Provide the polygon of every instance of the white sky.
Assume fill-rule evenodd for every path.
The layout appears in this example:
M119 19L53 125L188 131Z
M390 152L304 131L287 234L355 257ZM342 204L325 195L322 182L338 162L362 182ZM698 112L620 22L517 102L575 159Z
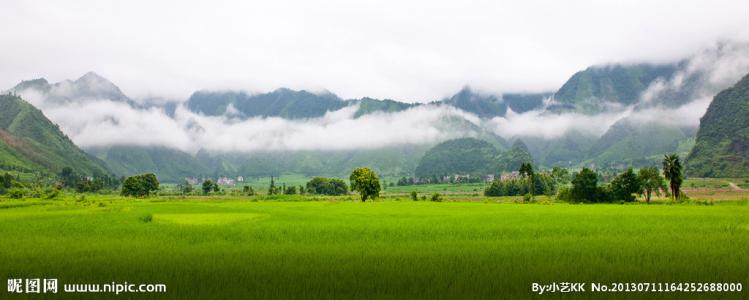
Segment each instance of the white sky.
M53 82L78 77L88 71L94 71L111 80L132 97L161 96L182 99L198 89L239 89L262 92L281 87L314 90L327 89L345 98L376 97L412 102L434 100L452 94L466 84L487 92L555 90L576 71L593 64L642 61L661 62L680 59L720 41L749 41L749 4L745 1L327 1L60 1L32 1L0 1L0 89L10 88L21 80L44 77Z

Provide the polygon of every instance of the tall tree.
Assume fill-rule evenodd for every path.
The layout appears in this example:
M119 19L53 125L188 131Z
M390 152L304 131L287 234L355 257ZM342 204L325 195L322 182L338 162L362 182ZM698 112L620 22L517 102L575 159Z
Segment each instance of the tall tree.
M632 195L635 194L640 193L641 189L641 184L639 179L635 173L633 172L632 168L628 168L625 172L617 176L611 183L611 191L615 200L623 200L627 202L635 201L635 196Z
M532 198L534 194L534 178L535 174L532 165L529 163L522 163L519 170L519 174L527 181L528 187L528 191L531 197Z
M358 191L361 196L362 202L365 202L367 198L376 198L379 196L380 186L379 179L376 173L369 169L370 168L362 167L360 168L354 169L350 177L350 186L352 191Z
M601 202L602 199L596 199L601 195L598 185L598 174L594 171L584 167L579 173L575 174L572 184L571 196L573 201L592 202Z
M676 154L668 154L664 156L663 165L663 170L665 178L669 181L670 190L673 200L676 201L680 199L681 195L680 187L683 181L683 176L682 172L683 168L678 155Z
M276 189L275 185L274 178L275 177L271 176L270 184L268 192L269 195L272 195L276 193Z
M666 191L667 189L664 178L660 174L658 168L653 166L640 169L638 173L638 177L640 181L641 187L641 193L644 194L647 203L649 204L651 199L651 194L654 193L660 196L661 190Z

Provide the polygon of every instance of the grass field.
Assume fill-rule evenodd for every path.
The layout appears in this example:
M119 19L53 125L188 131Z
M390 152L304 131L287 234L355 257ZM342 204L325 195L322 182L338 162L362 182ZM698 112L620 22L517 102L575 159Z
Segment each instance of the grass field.
M494 199L490 202L421 202L385 200L365 203L347 201L352 197L282 197L224 198L219 197L127 199L111 196L88 196L84 199L67 196L61 200L1 200L0 205L0 275L9 278L59 278L62 283L146 282L167 284L169 298L488 298L533 297L529 290L531 282L739 282L749 284L749 206L746 201L717 202L713 205L678 204L626 205L513 204L511 199ZM706 298L746 298L746 293L691 295ZM683 298L685 294L658 294L654 297ZM653 297L652 293L618 296ZM602 298L602 294L584 294L588 298Z

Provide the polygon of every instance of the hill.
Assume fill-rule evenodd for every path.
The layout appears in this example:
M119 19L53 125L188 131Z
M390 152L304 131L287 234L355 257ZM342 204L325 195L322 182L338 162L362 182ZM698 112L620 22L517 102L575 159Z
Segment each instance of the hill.
M749 177L749 75L747 75L732 87L722 91L715 96L704 116L701 118L700 127L697 134L696 143L686 161L686 171L689 176L712 177Z
M496 165L496 158L498 154L496 148L486 141L473 138L461 138L444 142L437 145L428 150L421 159L415 171L416 177L423 178L439 177L447 175L462 174L483 175L496 173L494 166Z
M664 154L680 151L680 146L687 142L694 132L674 126L655 122L641 123L627 119L623 119L611 126L607 131L591 148L587 156L589 160L597 165L604 165L643 166L659 164Z
M22 99L14 95L0 95L0 168L18 170L25 172L59 173L63 167L72 167L76 172L91 175L95 173L106 174L110 173L101 161L79 149L66 135L61 132L58 126L49 121L40 111Z
M523 141L518 139L513 144L511 148L507 151L500 154L497 166L500 171L510 172L519 170L521 163L530 163L535 165L534 160L529 151L527 146Z
M595 113L603 111L609 104L632 105L639 100L642 92L657 78L668 78L678 70L678 64L655 65L651 64L637 64L635 65L623 65L593 66L576 73L555 93L554 98L557 104L553 109L557 111L575 111L587 113Z

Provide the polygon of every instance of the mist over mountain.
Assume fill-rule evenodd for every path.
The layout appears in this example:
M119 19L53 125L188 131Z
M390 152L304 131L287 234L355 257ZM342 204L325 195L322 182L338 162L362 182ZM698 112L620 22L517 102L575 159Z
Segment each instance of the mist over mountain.
M587 164L614 165L624 162L640 165L653 163L648 158L671 152L687 153L691 147L699 120L715 93L731 85L749 70L749 45L734 43L724 43L671 63L650 64L644 63L593 66L574 74L556 92L492 94L479 91L467 86L450 97L425 103L407 103L389 99L343 99L330 92L299 91L283 88L265 93L238 91L197 91L186 100L130 99L115 84L91 71L78 79L52 83L39 79L21 82L11 89L37 107L77 144L107 161L111 168L121 174L138 171L157 170L174 178L182 177L188 170L168 164L190 165L195 172L239 174L264 165L259 158L270 153L286 153L282 167L267 173L305 170L329 173L334 171L319 167L324 156L314 153L334 153L351 159L340 159L335 163L347 165L344 161L357 161L356 156L370 156L379 151L392 153L379 159L381 166L388 159L397 161L395 154L405 152L417 161L428 148L441 142L462 137L475 137L489 141L504 152L514 140L523 140L534 160L542 166ZM407 163L382 168L386 173L413 174L416 165ZM205 154L201 162L186 162L191 158L197 160L200 152ZM294 166L301 161L306 161L304 169ZM649 139L653 142L645 146L637 144ZM228 168L229 163L247 167ZM134 162L144 162L136 167L128 167ZM410 147L421 149L417 151L406 151Z
M21 171L25 173L48 174L57 174L65 167L75 168L77 172L87 175L97 174L106 175L111 174L103 162L79 149L59 128L45 117L43 113L22 99L13 95L0 95L0 169Z

